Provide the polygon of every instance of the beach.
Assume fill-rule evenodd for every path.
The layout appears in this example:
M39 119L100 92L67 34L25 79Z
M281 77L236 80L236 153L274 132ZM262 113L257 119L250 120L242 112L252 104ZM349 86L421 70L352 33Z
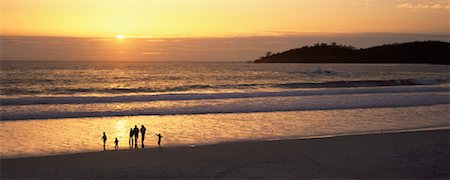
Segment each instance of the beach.
M439 178L446 179L450 178L450 151L450 129L395 133L356 135L323 138L265 141L253 141L224 143L192 147L170 147L137 149L86 153L1 160L1 179L18 178L48 178L52 179L69 178L90 178L94 179L111 178L203 178L262 178L266 179L279 178L417 178Z

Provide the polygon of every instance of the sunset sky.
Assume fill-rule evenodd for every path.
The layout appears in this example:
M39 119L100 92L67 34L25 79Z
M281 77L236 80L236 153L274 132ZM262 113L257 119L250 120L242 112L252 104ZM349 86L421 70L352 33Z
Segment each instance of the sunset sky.
M100 0L96 1L84 0L1 0L0 33L0 60L140 60L163 61L171 60L208 61L240 61L253 60L268 51L277 52L320 42L333 42L360 47L365 47L387 43L432 40L449 41L449 16L450 6L448 0L279 0L234 0L224 1L188 0L146 1L142 0L112 1Z
M228 1L182 0L153 1L149 0L112 1L100 0L96 1L84 0L1 0L1 35L7 35L100 37L110 37L122 34L128 37L210 37L278 35L307 32L344 32L348 33L361 32L379 32L445 34L449 34L449 2L445 0L296 0L232 0Z

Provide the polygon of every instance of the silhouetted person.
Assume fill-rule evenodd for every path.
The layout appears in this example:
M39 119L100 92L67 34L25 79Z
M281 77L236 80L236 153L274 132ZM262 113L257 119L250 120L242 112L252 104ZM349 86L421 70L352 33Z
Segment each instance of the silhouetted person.
M160 146L161 140L163 136L159 133L160 134L156 134L157 137L158 135L158 144L160 148L161 144Z
M139 128L138 130L137 125L135 125L134 131L133 131L135 139L135 148L137 148L137 143L139 132Z
M116 137L114 142L115 144L115 148L117 151L118 147L118 142L119 142L117 138Z
M129 146L132 147L134 146L134 142L133 139L134 133L133 128L130 128L129 141Z
M104 150L106 150L105 145L107 140L107 136L106 136L105 132L103 132L103 136L102 137Z
M142 141L141 146L142 144L142 148L144 148L144 141L146 129L144 125L141 125L141 129L140 130L142 138L141 141Z

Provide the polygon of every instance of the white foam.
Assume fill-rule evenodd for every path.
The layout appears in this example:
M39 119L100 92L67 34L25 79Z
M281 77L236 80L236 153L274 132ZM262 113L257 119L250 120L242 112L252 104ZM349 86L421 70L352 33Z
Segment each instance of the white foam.
M421 92L407 93L403 92L401 93L380 93L358 94L320 95L302 96L280 97L237 98L235 99L212 99L173 101L130 102L124 103L107 103L85 104L67 104L12 106L6 106L2 107L2 120L44 119L55 118L99 117L108 116L158 115L195 114L220 113L237 113L260 112L286 111L315 110L351 109L360 108L399 107L417 106L443 104L450 104L450 92Z
M275 91L261 91L214 93L190 93L168 94L138 95L103 96L79 96L75 97L71 96L51 96L31 97L9 98L2 98L0 102L2 106L19 105L48 104L79 104L102 103L129 102L141 102L175 100L193 100L216 99L244 98L267 97L279 97L302 96L327 95L358 94L396 93L405 92L450 92L450 87L447 85L429 85L425 86L397 86L375 87L344 88L310 89L281 90Z

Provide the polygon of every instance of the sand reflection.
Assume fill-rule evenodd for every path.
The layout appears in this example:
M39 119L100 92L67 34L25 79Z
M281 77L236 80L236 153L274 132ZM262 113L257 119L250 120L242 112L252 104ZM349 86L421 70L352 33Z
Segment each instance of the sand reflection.
M102 132L106 132L108 139L106 146L107 151L114 149L114 137L119 138L119 149L127 149L130 128L143 125L147 128L146 136L144 144L147 149L157 147L157 140L156 133L161 133L164 137L162 141L162 146L196 145L235 141L249 140L280 139L317 136L367 132L377 132L394 130L446 126L450 126L448 119L448 109L450 105L435 105L433 106L425 106L394 108L377 108L361 109L314 111L272 112L258 113L186 115L164 116L137 116L65 119L51 120L39 120L5 121L0 122L0 142L1 146L0 151L2 158L49 155L103 150L103 145L101 140ZM141 142L139 138L138 143L140 148Z

